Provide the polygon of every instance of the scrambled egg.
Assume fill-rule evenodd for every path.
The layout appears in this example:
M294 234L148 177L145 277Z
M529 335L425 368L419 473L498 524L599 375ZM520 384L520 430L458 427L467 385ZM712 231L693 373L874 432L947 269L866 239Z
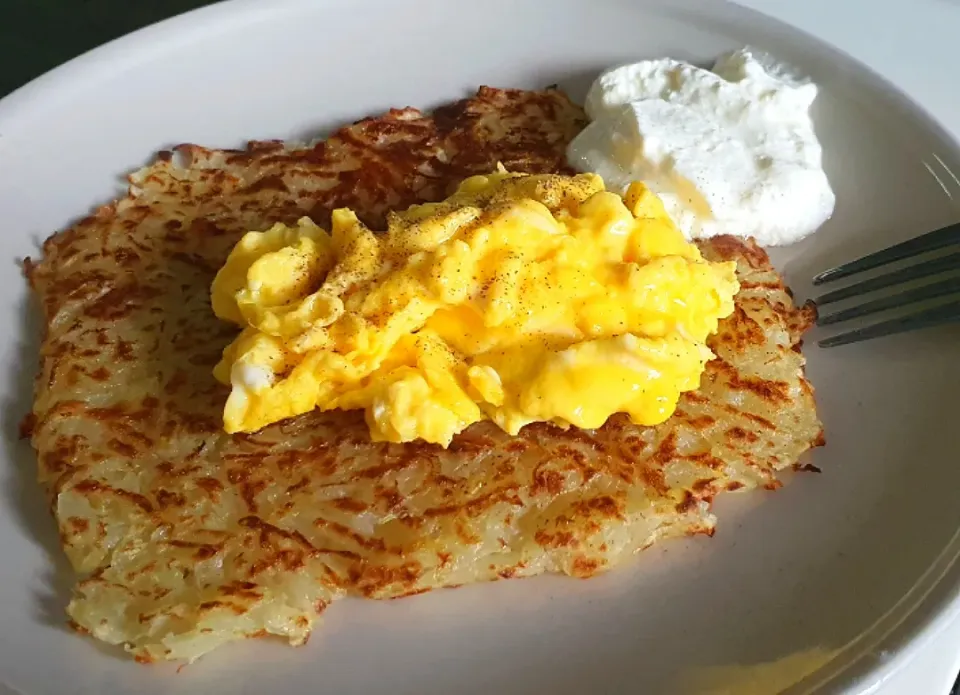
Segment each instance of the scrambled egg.
M400 442L421 439L446 446L455 434L486 417L511 434L535 420L596 429L613 413L624 412L639 425L655 425L671 416L681 392L696 389L706 362L713 357L704 340L732 310L736 291L735 263L708 263L672 224L657 196L635 182L623 197L607 191L598 175L524 175L501 172L467 179L450 199L389 214L387 233L374 234L348 209L335 210L329 235L305 217L293 228L278 224L264 232L250 232L237 244L212 285L212 305L217 316L245 327L214 370L218 379L233 386L223 414L227 432L249 431L313 409L364 409L373 439Z

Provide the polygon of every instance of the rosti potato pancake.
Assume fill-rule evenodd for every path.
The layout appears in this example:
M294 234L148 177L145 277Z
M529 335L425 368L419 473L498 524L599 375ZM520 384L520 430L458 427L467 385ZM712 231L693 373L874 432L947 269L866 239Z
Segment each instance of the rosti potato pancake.
M228 388L217 383L210 372L235 330L214 317L209 302L209 283L241 233L308 214L323 226L334 207L349 206L378 228L388 209L441 198L464 177L503 165L514 171L562 171L564 148L584 124L583 112L558 91L530 92L484 88L476 96L427 115L407 108L342 129L325 142L299 148L260 142L238 152L183 145L132 176L129 195L45 242L43 260L25 263L30 282L41 298L46 324L30 431L65 551L81 577L68 610L75 627L111 644L121 644L140 661L195 658L229 640L273 634L300 645L327 604L347 594L385 598L470 582L558 571L584 578L610 568L660 538L712 531L711 499L719 491L777 484L775 475L822 439L798 344L813 309L797 309L761 249L726 236L700 244L707 257L737 260L741 285L735 312L710 341L719 358L710 363L698 391L684 395L675 416L658 428L637 427L618 415L597 431L531 425L513 438L487 422L471 426L446 450L430 445L372 443L360 413L313 412L248 435L225 435L221 415Z

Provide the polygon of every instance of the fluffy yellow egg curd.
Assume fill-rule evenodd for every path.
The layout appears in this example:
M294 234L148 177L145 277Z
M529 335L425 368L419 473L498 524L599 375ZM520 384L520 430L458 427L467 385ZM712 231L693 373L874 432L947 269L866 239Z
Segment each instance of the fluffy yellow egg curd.
M264 232L248 232L233 250L212 285L212 303L216 316L244 327L214 370L218 379L233 386L223 412L226 432L248 432L314 409L364 409L373 439L400 442L420 439L444 445L470 424L488 418L513 435L528 423L544 421L587 428L600 427L613 413L624 412L638 425L656 425L671 416L681 392L696 389L706 362L714 357L704 342L731 311L738 287L734 263L709 263L678 231L653 193L637 182L623 196L606 191L599 175L527 175L502 172L466 179L450 199L389 214L386 233L372 233L348 208L334 211L329 234L304 217L295 228L278 224Z

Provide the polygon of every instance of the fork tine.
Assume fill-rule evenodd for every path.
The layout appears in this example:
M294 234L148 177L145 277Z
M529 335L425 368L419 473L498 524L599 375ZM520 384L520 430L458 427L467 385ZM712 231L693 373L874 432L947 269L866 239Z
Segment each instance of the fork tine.
M922 279L937 273L960 268L960 252L922 262L887 274L872 278L823 294L814 300L817 305L822 305L863 294L913 280Z
M960 243L960 222L922 235L852 261L821 272L813 278L813 284L818 285L916 255Z
M960 291L960 277L955 277L920 287L900 292L895 295L878 299L827 315L818 317L817 323L822 326L868 315L888 309L894 309L925 300L943 297Z
M818 345L825 348L854 343L889 335L955 322L960 322L960 300L928 309L910 316L882 322L827 338L819 341Z

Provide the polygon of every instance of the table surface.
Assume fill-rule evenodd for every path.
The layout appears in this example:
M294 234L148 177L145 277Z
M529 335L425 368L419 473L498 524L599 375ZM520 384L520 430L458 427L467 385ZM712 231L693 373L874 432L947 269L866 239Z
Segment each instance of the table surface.
M960 62L953 50L955 34L960 30L960 0L847 0L841 4L833 0L738 0L742 4L782 19L830 42L864 62L902 88L960 139L960 90L950 89L950 69ZM0 97L82 52L148 24L208 4L212 0L165 0L161 3L125 0L4 0L4 20L0 26ZM949 690L960 667L960 619L932 639L916 658L871 695L960 695L960 682Z

